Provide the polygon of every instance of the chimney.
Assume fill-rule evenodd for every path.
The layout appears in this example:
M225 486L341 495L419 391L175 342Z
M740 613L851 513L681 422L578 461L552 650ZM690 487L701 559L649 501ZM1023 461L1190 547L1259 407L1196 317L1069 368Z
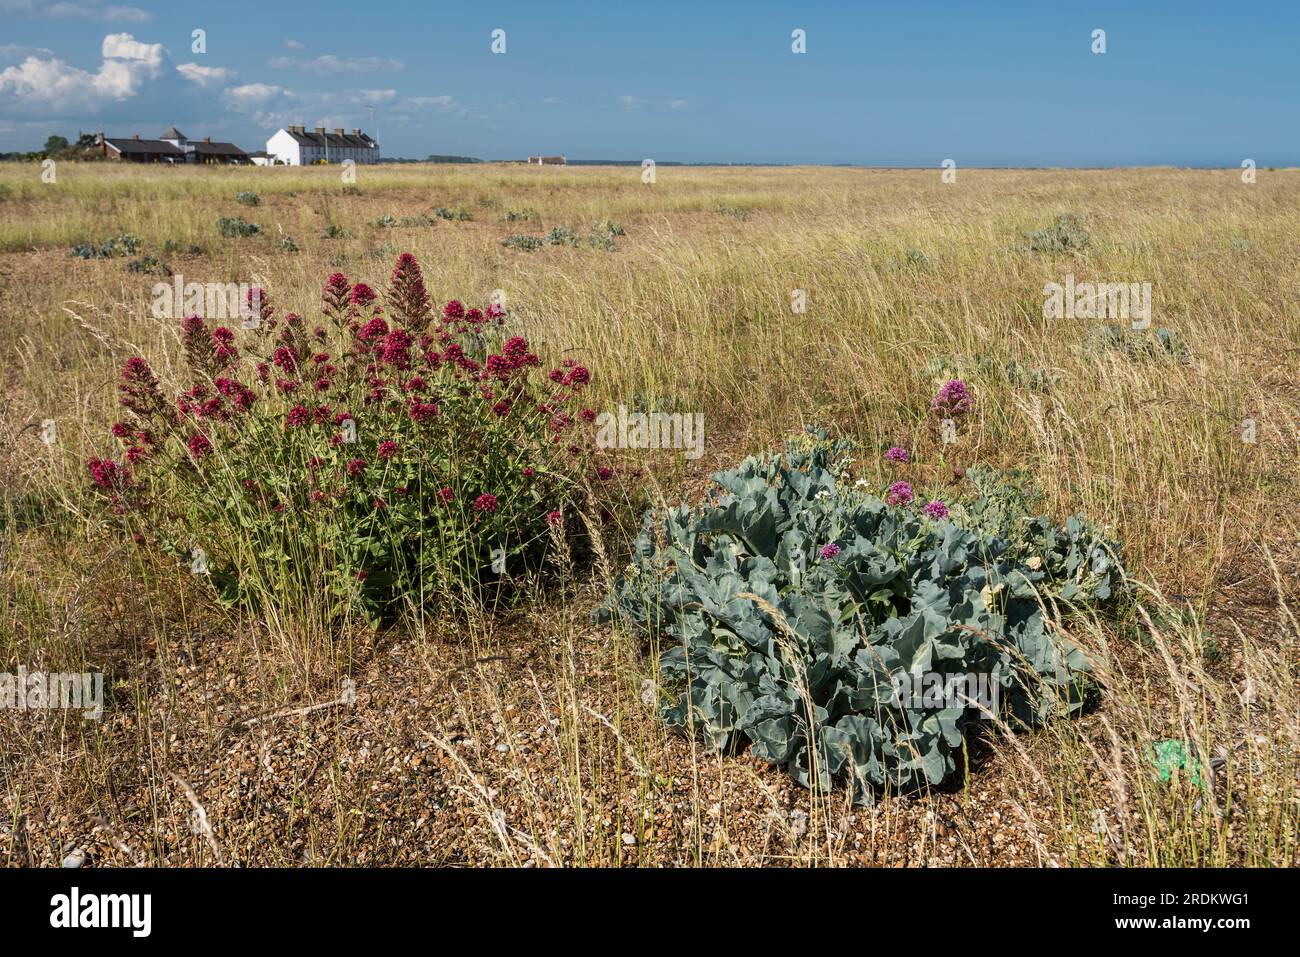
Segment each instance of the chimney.
M321 126L315 127L315 133L323 135L325 132L325 127Z
M203 142L206 144L210 144L211 142L210 136L205 136Z
M358 128L352 128L352 135L358 137L361 135L361 130Z
M336 128L332 131L337 135L344 135L346 129L342 128Z
M133 140L138 141L140 140L140 136L138 133L134 133L136 134L133 134Z

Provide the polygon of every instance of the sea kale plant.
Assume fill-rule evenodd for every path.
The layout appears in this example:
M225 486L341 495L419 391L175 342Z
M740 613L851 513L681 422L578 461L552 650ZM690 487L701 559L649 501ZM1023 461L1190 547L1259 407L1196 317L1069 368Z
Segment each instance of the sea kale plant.
M239 217L222 217L217 220L217 229L222 236L228 238L245 237L255 235L260 232L260 227L257 223L248 222Z
M850 448L816 433L789 443L784 454L758 455L711 477L716 486L703 504L645 516L630 565L596 615L618 620L660 649L661 713L668 725L694 732L719 752L748 745L759 758L784 767L802 785L824 791L837 779L846 780L856 801L866 803L884 788L905 791L948 783L960 773L968 738L980 727L1028 728L1081 710L1089 691L1089 663L1062 628L1072 614L1112 604L1128 587L1114 547L1079 517L1060 525L1025 513L1026 498L991 474L972 470L982 492L972 503L915 505L908 482L890 488L894 504L841 484ZM972 675L986 676L989 701L910 694L912 676L953 688ZM907 462L905 450L890 449L890 463Z
M1085 227L1086 217L1073 213L1065 213L1060 215L1054 223L1039 230L1024 232L1026 242L1025 247L1027 251L1057 255L1082 251L1088 247L1091 236Z
M573 433L593 415L576 407L591 375L573 360L548 370L522 337L508 335L502 308L468 309L453 299L436 314L414 257L405 253L398 259L386 297L336 272L324 285L318 321L291 312L279 317L264 290L251 291L244 319L231 328L190 315L180 323L187 378L167 391L143 356L127 361L118 389L128 417L112 427L121 452L88 462L92 483L141 543L152 542L209 578L225 600L277 612L302 597L330 623L359 613L379 621L401 601L503 594L496 585L534 569L587 493L586 450Z

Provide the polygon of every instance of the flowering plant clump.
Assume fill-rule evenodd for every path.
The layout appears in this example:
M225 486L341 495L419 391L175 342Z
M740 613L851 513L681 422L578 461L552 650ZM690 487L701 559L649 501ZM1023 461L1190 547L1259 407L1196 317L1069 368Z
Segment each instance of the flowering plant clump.
M319 322L291 312L279 317L264 290L253 291L239 332L192 315L181 322L181 340L189 379L170 397L144 357L127 361L118 389L127 418L113 427L122 457L88 462L92 484L119 512L177 556L204 555L205 570L225 600L278 607L292 595L326 595L325 617L332 622L359 610L375 621L401 600L473 591L535 567L589 487L588 444L577 438L580 398L592 374L573 360L548 370L523 337L506 335L504 310L495 305L479 310L452 299L436 313L415 258L404 253L396 263L386 296L337 272L324 285Z
M942 418L955 419L970 412L973 408L973 401L966 384L963 380L955 379L946 382L932 401L931 410Z

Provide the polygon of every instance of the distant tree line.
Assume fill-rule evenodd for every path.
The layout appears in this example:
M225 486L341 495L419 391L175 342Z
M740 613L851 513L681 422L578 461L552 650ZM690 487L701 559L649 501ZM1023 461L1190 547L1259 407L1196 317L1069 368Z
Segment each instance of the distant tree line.
M56 134L49 135L42 150L26 152L18 151L0 153L0 161L36 161L50 158L58 160L94 160L103 158L97 144L98 138L96 133L80 132L75 142L71 142L64 136Z

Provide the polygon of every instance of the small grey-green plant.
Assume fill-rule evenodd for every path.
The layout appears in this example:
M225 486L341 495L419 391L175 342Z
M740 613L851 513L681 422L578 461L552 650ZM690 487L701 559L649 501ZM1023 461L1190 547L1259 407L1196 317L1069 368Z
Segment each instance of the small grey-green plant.
M238 217L224 217L217 220L217 227L220 234L225 238L246 237L258 234L261 228L257 223L248 222Z
M541 248L545 243L543 239L538 237L522 234L513 234L505 238L500 242L503 246L523 251L534 251Z
M458 207L454 209L439 206L433 209L434 215L442 219L452 221L472 221L473 215L462 207Z
M127 264L127 270L133 273L163 276L170 276L174 273L166 263L152 256L146 256L130 260Z
M88 259L111 258L121 256L134 255L142 250L143 242L140 238L130 234L123 233L113 237L101 244L86 242L74 245L70 251L70 256L75 258Z
M741 206L732 206L720 202L716 206L716 211L721 214L730 216L741 221L749 220L751 213L749 209Z
M194 256L201 255L205 252L204 247L198 244L191 244L187 246L178 240L168 239L162 245L161 250L164 255L175 255L182 254Z
M1154 330L1134 330L1111 324L1106 324L1092 331L1084 340L1084 348L1094 351L1119 351L1131 360L1165 359L1185 364L1190 362L1190 349L1181 335L1168 327L1159 327Z
M1028 231L1023 234L1027 242L1026 249L1032 252L1050 254L1061 254L1081 251L1089 245L1090 235L1084 226L1085 217L1075 213L1060 214L1054 223L1037 231Z

